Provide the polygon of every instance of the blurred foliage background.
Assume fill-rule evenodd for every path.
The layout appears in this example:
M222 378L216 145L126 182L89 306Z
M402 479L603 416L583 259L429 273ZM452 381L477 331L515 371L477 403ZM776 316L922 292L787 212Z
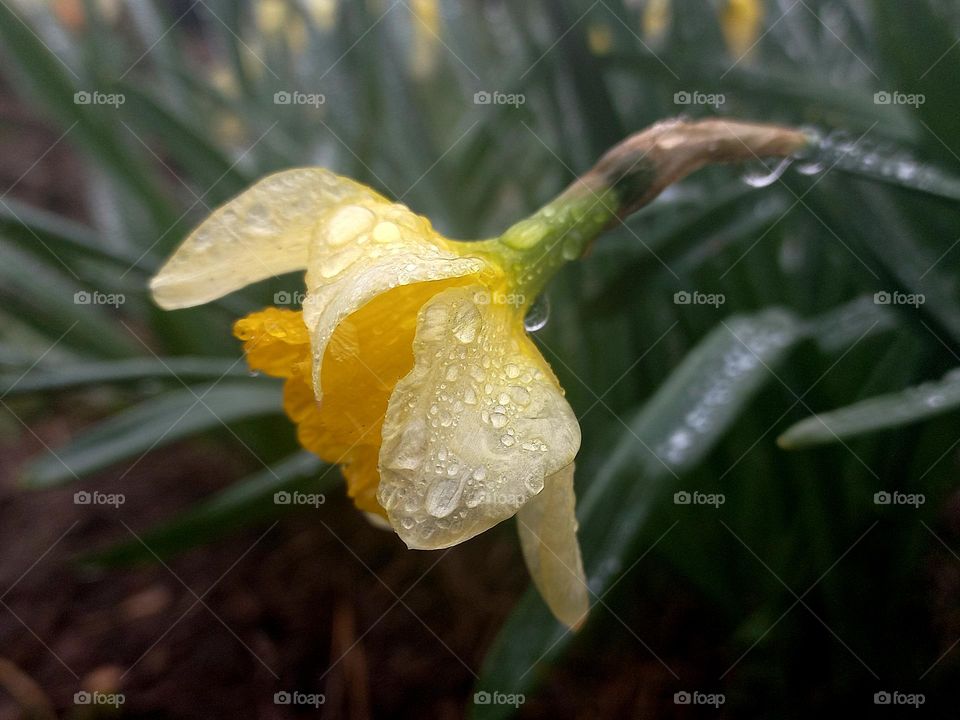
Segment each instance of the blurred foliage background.
M878 692L924 693L926 708L947 708L960 666L960 498L957 494L960 312L956 270L960 252L960 126L955 87L960 71L960 7L946 0L757 0L551 0L517 3L482 0L9 2L0 4L5 170L0 206L0 423L7 447L36 446L36 454L6 465L2 511L10 528L58 523L53 539L70 525L56 515L22 518L21 496L106 487L133 493L133 467L164 468L195 489L205 466L176 476L180 453L192 444L223 460L223 481L109 544L95 534L76 567L107 582L130 564L164 562L248 526L256 538L280 512L272 493L294 489L341 494L339 474L297 450L274 380L250 376L229 328L236 317L302 289L299 277L263 283L203 308L166 314L149 303L145 281L199 219L267 172L299 165L325 165L406 203L453 237L490 237L541 206L619 139L664 117L726 116L804 126L820 138L809 155L789 165L710 168L681 183L597 243L590 257L565 269L539 306L536 339L559 376L584 430L577 476L582 545L595 606L586 629L573 636L557 625L533 591L486 596L494 610L442 586L428 601L476 628L477 647L447 654L444 627L409 622L409 636L432 636L427 673L461 673L451 689L383 691L384 666L371 665L368 695L348 707L378 716L565 717L599 709L611 716L687 717L674 692L724 693L722 714L732 717L789 716L840 705L871 712ZM271 687L309 686L334 697L324 671L337 657L311 656ZM77 677L48 682L37 647L9 652L37 672L56 709L67 707ZM130 690L122 714L182 717L167 694L145 701ZM4 544L6 589L38 558L12 536ZM3 629L3 647L30 642L30 614ZM523 705L476 703L475 692L525 695ZM385 540L366 561L387 568L401 546ZM682 493L723 493L723 505L684 504ZM472 546L512 544L509 532L472 540ZM474 581L495 584L501 569L483 566ZM511 104L485 101L495 93L522 98ZM722 305L683 301L714 293ZM358 634L378 619L361 613ZM348 563L353 552L327 537ZM300 622L327 623L324 610ZM25 140L43 131L37 152Z

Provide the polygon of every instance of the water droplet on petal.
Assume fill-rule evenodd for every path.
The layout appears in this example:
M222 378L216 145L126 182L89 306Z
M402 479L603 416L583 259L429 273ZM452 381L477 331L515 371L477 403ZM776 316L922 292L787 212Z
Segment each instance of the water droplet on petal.
M459 479L440 479L432 485L427 493L426 500L426 509L429 514L437 518L442 518L448 516L456 509L462 492L463 484Z
M401 233L399 227L392 222L386 221L377 224L372 231L372 237L376 242L387 243L397 243L401 238Z
M349 205L336 212L326 224L324 236L328 245L333 246L341 246L353 240L359 235L369 230L376 218L373 212L366 208L356 205Z
M518 405L523 406L528 404L530 400L530 393L526 388L519 386L511 386L509 389L509 393L514 402Z
M478 310L474 304L464 303L457 308L453 321L453 334L461 343L468 344L475 341L479 333L482 319Z

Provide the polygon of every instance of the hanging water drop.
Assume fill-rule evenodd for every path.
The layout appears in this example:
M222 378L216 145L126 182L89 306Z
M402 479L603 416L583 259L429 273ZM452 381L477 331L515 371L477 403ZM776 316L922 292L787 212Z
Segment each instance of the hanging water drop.
M824 171L827 163L815 161L798 163L795 167L796 172L806 176L816 175Z
M548 324L550 313L550 305L549 296L544 293L537 297L527 312L524 319L524 327L529 332L537 332Z
M779 179L794 161L792 157L783 158L772 170L765 166L764 167L765 172L757 173L749 172L743 176L743 180L752 187L759 188L764 188L770 186Z

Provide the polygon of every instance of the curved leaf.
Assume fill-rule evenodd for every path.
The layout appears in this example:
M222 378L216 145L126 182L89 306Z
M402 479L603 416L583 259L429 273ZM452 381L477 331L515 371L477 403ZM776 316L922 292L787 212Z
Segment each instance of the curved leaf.
M25 375L14 373L0 375L0 395L15 395L73 388L101 383L117 384L122 382L150 379L179 381L216 380L226 376L239 377L248 376L246 364L233 359L176 357L163 359L146 358L84 363L49 369L39 367Z
M140 455L188 436L214 429L244 418L281 412L280 390L277 383L266 381L240 383L235 381L214 386L196 386L167 392L111 417L84 432L63 448L46 451L28 463L23 473L22 482L30 487L41 488L57 486L105 468L123 460Z
M291 509L290 505L276 505L273 495L280 491L321 493L331 490L342 483L341 475L327 467L313 454L302 451L233 484L209 498L191 507L179 515L130 540L79 558L81 562L107 566L111 566L153 561L157 557L166 558Z
M960 368L946 375L941 381L926 383L897 392L873 397L836 410L811 416L793 425L777 439L778 444L785 449L796 449L841 441L847 438L897 427L931 418L960 407Z

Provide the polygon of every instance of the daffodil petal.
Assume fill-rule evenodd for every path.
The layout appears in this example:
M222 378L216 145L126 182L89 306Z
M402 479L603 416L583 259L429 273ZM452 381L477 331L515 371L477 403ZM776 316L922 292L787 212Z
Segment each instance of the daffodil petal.
M266 177L215 211L189 235L150 283L155 302L166 309L190 307L214 300L254 282L307 267L311 240L318 226L332 209L356 203L388 202L372 189L322 168L301 168L280 172Z
M578 423L547 363L524 331L517 308L491 302L491 293L480 286L448 288L431 299L420 310L414 347L415 368L394 387L383 424L378 499L399 536L410 548L429 549L448 547L470 538L516 513L521 506L543 489L545 479L570 464L579 448L580 434Z
M588 589L576 533L578 526L575 514L574 463L546 478L543 491L522 507L517 514L518 533L523 554L534 584L556 618L569 627L576 629L581 625L589 609Z
M402 204L389 202L379 197L375 200L341 206L325 218L311 244L306 281L308 295L303 305L304 320L311 333L311 342L314 359L314 388L318 401L322 396L321 369L325 351L336 329L345 318L379 295L399 286L460 277L485 272L496 272L487 261L470 253L470 244L448 240L437 233L426 218L414 213Z

